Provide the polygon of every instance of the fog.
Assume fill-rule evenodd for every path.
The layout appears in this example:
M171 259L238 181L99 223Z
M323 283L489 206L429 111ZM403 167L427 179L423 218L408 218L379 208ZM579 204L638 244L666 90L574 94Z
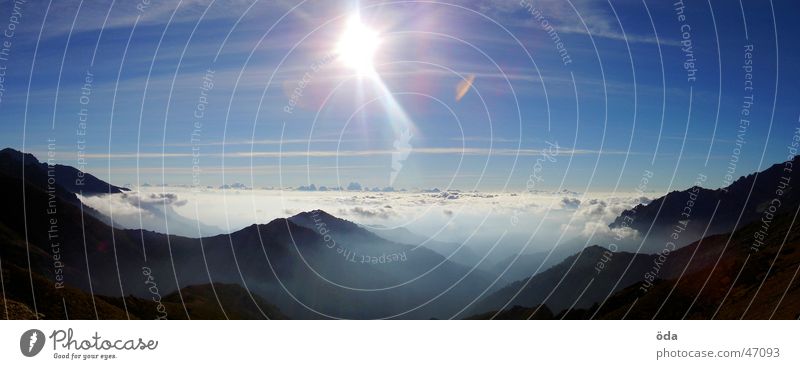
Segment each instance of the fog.
M82 197L83 202L113 219L115 226L132 229L144 229L190 237L198 237L233 232L252 224L263 224L277 218L285 218L304 211L320 209L333 215L359 224L367 228L405 228L414 233L436 241L462 243L478 253L488 255L486 260L498 260L513 254L552 250L554 246L577 249L594 244L606 247L613 243L620 249L637 249L641 237L631 229L609 230L608 226L622 211L649 200L633 194L523 193L488 193L452 191L424 192L311 191L244 189L197 189L182 187L142 187L122 194Z

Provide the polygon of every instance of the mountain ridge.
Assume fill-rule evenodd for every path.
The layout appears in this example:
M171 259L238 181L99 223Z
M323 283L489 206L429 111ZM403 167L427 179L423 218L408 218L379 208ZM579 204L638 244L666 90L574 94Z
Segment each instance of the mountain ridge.
M58 164L51 165L46 162L39 161L33 154L21 152L11 148L0 149L0 172L16 178L22 178L23 169L27 170L26 179L44 185L50 177L66 191L74 194L93 195L119 193L130 189L113 185L99 179L93 175L70 166ZM51 167L53 172L48 173Z
M682 191L673 191L646 204L640 204L631 209L624 211L608 226L613 229L627 226L648 237L644 241L643 250L657 253L670 238L674 227L682 221L688 221L686 226L681 231L681 239L684 244L700 239L705 235L724 234L757 220L775 196L776 191L780 189L785 194L780 197L785 209L800 206L800 191L793 191L794 183L800 179L792 167L800 167L800 154L787 161L775 164L762 171L742 176L725 188L711 189L694 186ZM683 216L687 211L688 207L689 216Z

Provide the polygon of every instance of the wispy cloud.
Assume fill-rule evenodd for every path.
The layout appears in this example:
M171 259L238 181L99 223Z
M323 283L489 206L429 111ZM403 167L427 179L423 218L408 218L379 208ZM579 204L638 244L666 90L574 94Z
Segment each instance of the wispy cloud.
M112 159L185 158L198 156L203 157L248 158L280 158L303 157L357 157L380 156L391 156L395 150L386 149L384 150L323 150L295 151L245 151L209 153L176 152L162 153L157 152L103 153L87 153L83 157L90 159ZM539 156L543 155L543 150L539 149L475 148L448 147L417 147L412 150L412 154L435 155L499 156ZM558 156L579 155L638 155L643 154L617 150L602 150L560 148ZM63 152L55 154L62 158L72 158L75 153ZM46 155L46 153L35 153L35 155Z
M183 147L206 146L227 146L250 145L301 145L320 143L354 142L354 139L336 139L332 138L328 139L324 138L309 138L305 139L281 139L249 140L212 141L208 142L192 143L194 142L174 142L162 144L149 144L143 146L158 147Z
M651 34L634 32L627 28L624 33L618 23L625 25L624 19L618 19L614 11L606 2L587 0L546 0L542 1L528 0L477 0L475 6L484 13L490 14L507 23L527 27L541 27L541 22L535 22L532 16L520 24L517 17L509 17L509 15L524 12L530 13L531 9L538 11L557 32L562 33L589 35L593 37L610 39L632 43L644 43L676 46L680 45L678 41L669 39L660 39Z
M197 21L201 14L205 13L204 19L234 18L240 16L255 0L184 0L140 2L128 1L113 1L109 0L97 1L62 0L53 2L48 12L48 25L42 37L63 36L72 29L73 33L82 32L97 31L103 29L122 28L131 27L135 24L140 25L162 25L167 24L173 12L176 13L171 22L176 23L192 21ZM282 0L268 2L276 6L285 6L286 1ZM76 21L73 28L73 20L80 6L79 21Z

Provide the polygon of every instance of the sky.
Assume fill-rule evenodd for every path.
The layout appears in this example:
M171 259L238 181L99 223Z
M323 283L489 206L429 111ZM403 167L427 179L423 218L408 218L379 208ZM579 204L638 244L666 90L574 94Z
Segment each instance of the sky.
M707 176L706 187L722 187L734 179L785 160L800 117L796 7L795 1L607 1L352 1L236 0L130 1L0 1L0 78L0 144L82 169L114 184L140 187L146 184L185 185L206 188L239 183L252 188L284 188L314 185L346 189L352 182L367 187L421 190L434 188L504 192L558 191L631 193L647 178L647 192L662 193L691 186L700 174ZM348 66L339 46L355 14L377 43L368 74Z

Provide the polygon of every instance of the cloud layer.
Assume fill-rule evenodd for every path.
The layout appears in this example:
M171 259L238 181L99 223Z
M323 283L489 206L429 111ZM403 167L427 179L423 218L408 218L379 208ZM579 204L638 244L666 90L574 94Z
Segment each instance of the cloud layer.
M242 189L207 189L144 187L129 193L82 198L87 205L113 217L114 223L125 228L141 228L193 237L236 231L251 224L263 224L277 218L287 217L303 211L319 209L368 227L405 228L417 234L448 242L465 242L475 250L487 250L499 242L498 254L547 250L558 244L568 244L577 247L587 243L603 244L615 237L634 242L639 235L628 229L611 231L608 226L621 211L647 200L633 195L585 195L570 193L568 198L562 193L493 193L435 190L412 192L320 191Z

